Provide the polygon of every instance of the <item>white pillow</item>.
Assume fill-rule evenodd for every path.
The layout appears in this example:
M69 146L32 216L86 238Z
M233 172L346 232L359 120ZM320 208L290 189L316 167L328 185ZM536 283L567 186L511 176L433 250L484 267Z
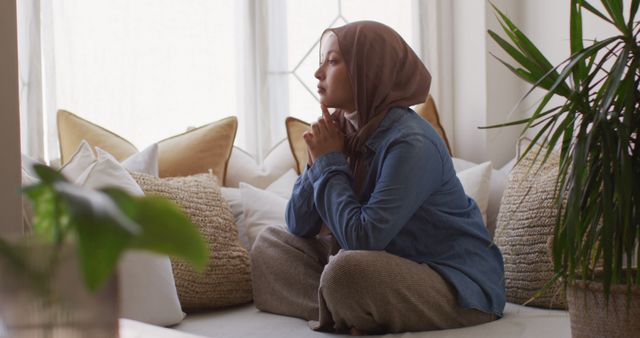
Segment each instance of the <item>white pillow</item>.
M245 229L244 234L240 234L241 238L245 236L247 240L248 249L250 249L258 235L264 229L269 226L280 226L285 227L285 212L288 199L280 196L276 193L254 187L241 181L240 189L242 200Z
M39 180L33 168L34 164L43 164L43 162L32 158L24 154L21 154L21 158L22 180L22 185L29 185L37 183Z
M154 254L146 252L128 251L122 257L118 265L120 300L120 316L156 325L168 326L181 322L185 315L181 310L170 261L167 256ZM98 159L89 165L83 173L75 179L76 183L91 188L100 188L108 186L118 187L133 195L140 196L145 194L129 173L115 158L105 151L98 148Z
M159 144L155 143L141 151L132 155L123 161L122 164L128 171L135 172L144 173L155 177L159 177L158 156L158 145ZM96 148L96 150L100 148Z
M491 175L492 171L491 162L488 161L456 173L458 178L462 184L464 190L467 195L475 200L482 214L483 220L486 225L487 219L487 210L489 198L489 194Z
M293 187L298 177L297 172L293 169L291 169L267 187L266 190L274 193L282 197L287 199L287 200L291 198Z
M242 245L246 250L250 249L248 238L246 235L246 225L245 225L243 209L242 198L239 188L221 187L221 193L223 197L228 203L233 214L235 223L237 227L238 232L240 241Z
M96 158L90 146L84 139L80 144L78 148L71 158L60 170L61 174L65 177L72 182L75 182L80 175L93 163L95 162Z
M238 147L233 148L229 161L225 184L228 187L239 187L239 182L244 182L252 185L258 188L264 189L270 184L289 170L295 168L296 164L291 152L288 140L284 139L273 147L262 162L262 164L258 164L255 158Z
M114 158L110 156L102 156L90 165L75 181L76 184L93 189L99 189L105 187L117 187L134 196L143 196L144 193L140 187L125 168Z

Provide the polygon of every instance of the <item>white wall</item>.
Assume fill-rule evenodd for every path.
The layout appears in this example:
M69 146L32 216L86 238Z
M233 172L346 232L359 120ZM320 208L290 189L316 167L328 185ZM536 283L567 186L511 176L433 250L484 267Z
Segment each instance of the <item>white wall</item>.
M477 126L485 125L486 119L487 90L485 85L486 73L485 20L483 13L485 5L483 1L454 0L453 5L453 91L454 131L453 135L455 144L454 153L457 157L461 157L473 161L479 162L486 152L486 143L484 139L484 133L478 130Z
M19 99L18 86L17 41L16 4L14 0L0 1L0 100L2 109L0 113L0 144L2 144L2 163L0 167L0 234L4 235L9 234L21 233L22 229L21 216L21 202L19 191L21 182L20 165Z
M455 156L476 162L491 160L495 168L499 168L513 157L518 132L517 128L481 130L477 127L500 123L506 120L522 91L522 83L488 53L491 52L504 57L487 34L487 29L497 30L498 25L489 3L481 0L453 0L453 61L454 132ZM515 19L519 16L519 9L516 2L503 0L493 2ZM513 118L519 118L517 113Z
M487 130L477 130L478 126L498 124L523 118L531 114L542 91L537 91L516 108L518 102L530 86L513 74L489 53L493 53L510 63L515 64L500 48L487 33L488 28L506 37L499 25L490 2L482 0L453 0L452 18L453 22L453 115L454 125L453 135L455 147L454 152L456 156L476 162L491 160L495 168L499 168L515 156L515 144L522 129L520 126ZM491 1L512 20L538 47L554 66L569 56L569 40L570 0L495 0ZM586 11L583 15L583 36L587 39L597 38L600 40L616 32L607 24ZM558 104L563 101L557 100L550 102ZM600 4L593 3L600 9Z

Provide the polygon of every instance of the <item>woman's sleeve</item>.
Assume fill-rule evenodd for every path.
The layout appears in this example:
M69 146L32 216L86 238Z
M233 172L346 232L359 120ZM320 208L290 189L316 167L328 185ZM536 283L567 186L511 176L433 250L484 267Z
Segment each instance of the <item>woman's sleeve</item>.
M318 234L322 225L322 221L314 205L313 192L313 186L308 176L309 166L298 178L294 186L291 198L287 204L285 216L287 226L290 233L302 237L311 237Z
M438 187L442 179L443 171L443 161L435 145L429 141L419 137L413 137L396 143L387 148L370 198L364 205L359 202L350 184L350 172L346 159L342 153L334 152L318 158L307 174L313 183L314 201L319 214L344 249L357 250L383 250L415 213L422 204Z

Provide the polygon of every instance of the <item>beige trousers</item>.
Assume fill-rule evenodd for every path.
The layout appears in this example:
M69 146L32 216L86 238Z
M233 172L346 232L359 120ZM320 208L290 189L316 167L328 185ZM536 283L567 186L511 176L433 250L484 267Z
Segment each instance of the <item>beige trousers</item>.
M454 328L479 324L495 320L497 316L472 309L458 308L455 290L437 273L426 264L421 264L381 251L340 250L333 237L307 239L298 237L279 227L271 227L264 230L258 237L251 252L254 301L257 308L263 311L306 319L314 330L347 331L352 327L372 333L419 331Z

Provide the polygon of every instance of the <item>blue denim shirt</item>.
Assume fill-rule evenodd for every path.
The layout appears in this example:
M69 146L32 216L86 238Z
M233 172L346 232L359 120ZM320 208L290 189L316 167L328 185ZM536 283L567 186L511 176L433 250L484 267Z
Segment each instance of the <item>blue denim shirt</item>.
M407 108L392 108L377 130L367 142L369 170L364 186L364 203L360 202L352 188L351 170L344 155L337 151L319 157L297 180L286 211L286 222L290 233L303 237L311 237L318 234L323 222L330 229L344 250L380 250L421 263L425 263L435 270L456 289L459 305L464 308L472 308L501 317L505 304L504 266L501 252L492 242L476 202L466 195L457 177L445 144L432 127L412 110Z

